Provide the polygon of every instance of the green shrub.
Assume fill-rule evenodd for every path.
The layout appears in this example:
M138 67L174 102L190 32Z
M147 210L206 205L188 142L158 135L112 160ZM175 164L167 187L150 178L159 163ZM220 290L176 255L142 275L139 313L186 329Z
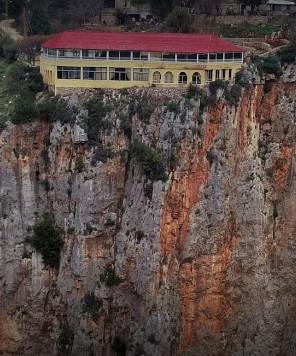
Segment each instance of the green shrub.
M132 148L132 154L147 176L150 180L156 181L160 180L162 181L166 181L167 177L165 168L163 164L163 161L159 153L147 145L142 143L136 142Z
M225 95L225 99L232 105L234 105L238 104L239 101L241 96L242 88L239 84L234 84L234 85L230 87L231 88L227 90L224 95Z
M60 356L69 355L71 354L74 338L74 331L67 326L63 328L57 340L57 347L56 345L57 351L57 355Z
M31 95L21 95L16 98L13 103L9 113L12 123L17 124L21 124L30 122L37 118L37 112L36 110L34 97Z
M110 107L104 104L103 99L103 94L99 93L90 99L85 105L85 107L88 111L88 115L86 119L86 128L88 139L89 144L94 145L97 143L100 131L110 131L111 125L109 121L105 117L108 112L112 110Z
M0 33L0 57L5 59L8 61L12 61L16 60L17 53L15 44L10 37L3 33Z
M79 158L76 162L75 166L75 170L79 173L82 173L85 169L85 165L82 158Z
M33 228L33 237L28 238L28 242L42 255L43 261L46 266L54 268L59 268L60 256L61 250L63 246L63 241L60 232L56 226L54 219L52 214L46 213L43 217Z
M174 31L175 32L190 32L190 30L192 22L192 16L187 12L189 11L185 8L181 8L177 7L173 9L173 10L168 16L166 21L168 28Z
M5 128L6 130L7 125L6 118L0 116L0 134Z
M215 95L219 89L225 89L227 86L228 84L229 83L220 79L218 79L212 82L210 82L209 87L209 88L211 92L211 93Z
M131 118L124 114L121 114L120 117L120 128L124 133L125 136L129 138L133 137L132 136L132 127Z
M152 107L152 105L148 99L149 98L143 98L138 104L135 109L139 119L144 122L144 123L149 124L151 115L153 114L154 110Z
M236 73L235 76L235 83L240 85L244 87L245 87L250 83L252 82L252 78L250 74L248 76L248 73L243 69L242 69Z
M191 83L190 83L187 89L186 96L188 99L195 98L199 97L202 89L200 89L200 88L196 86Z
M264 72L268 74L273 74L277 76L278 76L282 73L281 68L279 60L279 58L275 56L270 56L266 58L261 62L259 69Z
M43 87L43 80L38 68L28 66L19 62L17 62L11 65L6 74L5 85L6 90L9 95L17 95L34 96L38 92L42 91Z
M73 124L75 121L75 114L73 109L69 107L68 103L65 99L58 97L46 97L37 103L37 107L38 117L42 120L50 122L60 121L62 125L68 123Z
M191 99L193 98L197 100L199 99L200 101L200 111L203 111L204 108L207 107L208 103L208 99L206 91L203 89L198 87L191 84L190 84L187 89L186 96L187 99Z
M178 102L174 101L170 101L167 105L167 110L170 112L172 112L176 114L180 112L180 104Z
M287 63L288 64L294 63L296 60L296 44L292 45L291 45L280 50L278 53L279 59L280 57L280 62L283 64Z
M41 152L41 156L45 164L45 166L48 166L50 162L49 155L49 151L47 145L46 148L45 146Z
M145 236L144 232L141 230L137 230L135 234L135 236L137 240L138 244Z
M118 336L116 336L113 341L111 346L112 350L115 354L117 356L126 356L126 348L127 350L126 343Z
M90 315L93 317L95 317L101 308L103 304L103 302L93 293L95 292L88 292L84 297L82 301L82 312Z
M94 154L91 160L91 165L94 166L99 162L106 163L109 158L113 158L114 155L111 148L107 147L104 147L100 142L94 152Z
M43 186L46 192L49 192L51 187L50 186L49 180L47 178L43 180L42 179L41 183Z
M100 278L101 282L104 282L107 287L117 286L118 285L122 282L121 278L116 275L114 268L112 265L108 265L105 270L104 273L101 274Z

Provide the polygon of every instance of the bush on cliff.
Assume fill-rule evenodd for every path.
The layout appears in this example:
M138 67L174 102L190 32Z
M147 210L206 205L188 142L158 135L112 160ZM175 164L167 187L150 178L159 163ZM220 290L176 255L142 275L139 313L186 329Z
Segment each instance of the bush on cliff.
M65 99L57 96L55 97L51 96L47 96L37 103L37 107L38 117L42 120L50 122L60 121L62 125L68 123L73 124L75 121L75 115L73 109L69 107Z
M281 63L282 64L290 64L295 62L296 60L296 44L294 44L280 50L278 53Z
M142 143L137 142L133 144L132 151L133 156L141 167L144 172L147 176L147 177L153 181L166 181L167 177L165 168L163 164L162 158L158 152L152 148L147 145Z
M28 66L20 62L16 62L12 65L11 65L7 72L5 82L5 86L6 90L9 95L26 95L24 96L30 95L34 96L38 92L42 91L43 87L43 80L38 68Z
M90 315L93 317L95 317L99 311L103 304L101 300L93 293L95 292L87 292L82 301L82 312Z
M277 76L278 76L282 73L281 68L279 60L279 58L275 56L270 56L266 58L260 63L259 68L260 70L268 74L273 74Z
M53 268L59 268L60 256L61 250L63 246L63 241L59 229L57 228L52 214L46 213L43 217L33 228L33 235L27 240L42 256L43 261L46 266Z
M9 115L13 124L20 124L30 122L38 117L35 102L36 93L42 90L43 85L41 76L37 68L33 68L18 62L11 65L7 72L5 82L5 90L9 96L13 96L11 105L9 109Z
M227 100L230 105L234 105L238 104L239 101L241 96L242 90L242 86L238 84L235 84L228 88L224 95L226 100Z
M117 286L118 285L122 282L121 278L117 276L113 265L108 265L105 270L104 273L101 274L100 277L101 282L104 282L107 287Z
M85 121L89 144L94 145L98 142L98 136L101 131L110 131L111 127L110 122L106 119L106 115L112 108L104 104L102 93L99 92L98 94L89 99L85 105L85 107L88 111L88 115Z
M214 95L216 95L217 91L220 89L224 90L227 87L228 83L229 82L219 79L216 80L212 82L210 82L209 87L210 92Z
M14 101L9 111L9 115L13 124L21 124L30 122L36 118L37 114L34 97L31 95L25 95L21 96L18 96Z

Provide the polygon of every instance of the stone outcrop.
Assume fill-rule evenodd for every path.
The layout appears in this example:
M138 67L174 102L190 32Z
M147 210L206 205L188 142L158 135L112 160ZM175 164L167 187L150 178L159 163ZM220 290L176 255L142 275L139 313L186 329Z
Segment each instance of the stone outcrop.
M141 95L136 92L107 94L104 102L113 109L108 113L109 131L100 130L97 147L89 146L83 124L35 123L10 127L0 133L0 355L151 355L156 356L179 355L294 355L296 351L295 325L296 315L296 238L296 186L295 143L296 131L295 109L296 83L280 81L245 87L239 102L232 106L222 97L203 111L198 100L186 99L177 92L169 95L173 100L149 90L148 102L154 110L149 120L142 120L135 104ZM58 272L45 267L40 256L26 240L43 213L53 211L57 225L63 231L64 245ZM138 140L155 148L160 152L168 169L167 182L148 180L132 153L130 139L124 135L120 119L129 113L132 126L132 141ZM100 302L100 309L92 315L83 309L85 296L92 292ZM82 94L66 93L67 98L79 107L84 99ZM111 276L107 283L106 270Z

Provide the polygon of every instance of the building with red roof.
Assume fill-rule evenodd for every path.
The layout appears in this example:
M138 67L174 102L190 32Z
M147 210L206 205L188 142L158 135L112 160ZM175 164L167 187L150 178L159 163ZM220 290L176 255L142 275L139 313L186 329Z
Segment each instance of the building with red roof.
M44 43L40 64L42 74L46 83L57 91L58 88L80 87L91 88L125 88L135 86L182 86L190 84L201 85L217 79L232 80L236 72L241 68L243 61L243 49L235 44L213 35L197 34L114 32L95 32L67 31L52 37Z

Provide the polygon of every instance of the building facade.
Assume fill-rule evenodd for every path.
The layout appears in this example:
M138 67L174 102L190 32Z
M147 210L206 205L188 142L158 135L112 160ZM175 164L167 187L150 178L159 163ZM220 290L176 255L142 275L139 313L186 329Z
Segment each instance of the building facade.
M203 85L216 79L233 80L237 71L243 66L243 49L223 39L210 35L155 33L119 33L97 32L73 32L62 33L50 39L43 44L40 62L40 69L45 83L57 93L62 88L111 88L118 89L136 86L141 87L157 86L164 87L171 87L186 86L190 84L197 85Z

